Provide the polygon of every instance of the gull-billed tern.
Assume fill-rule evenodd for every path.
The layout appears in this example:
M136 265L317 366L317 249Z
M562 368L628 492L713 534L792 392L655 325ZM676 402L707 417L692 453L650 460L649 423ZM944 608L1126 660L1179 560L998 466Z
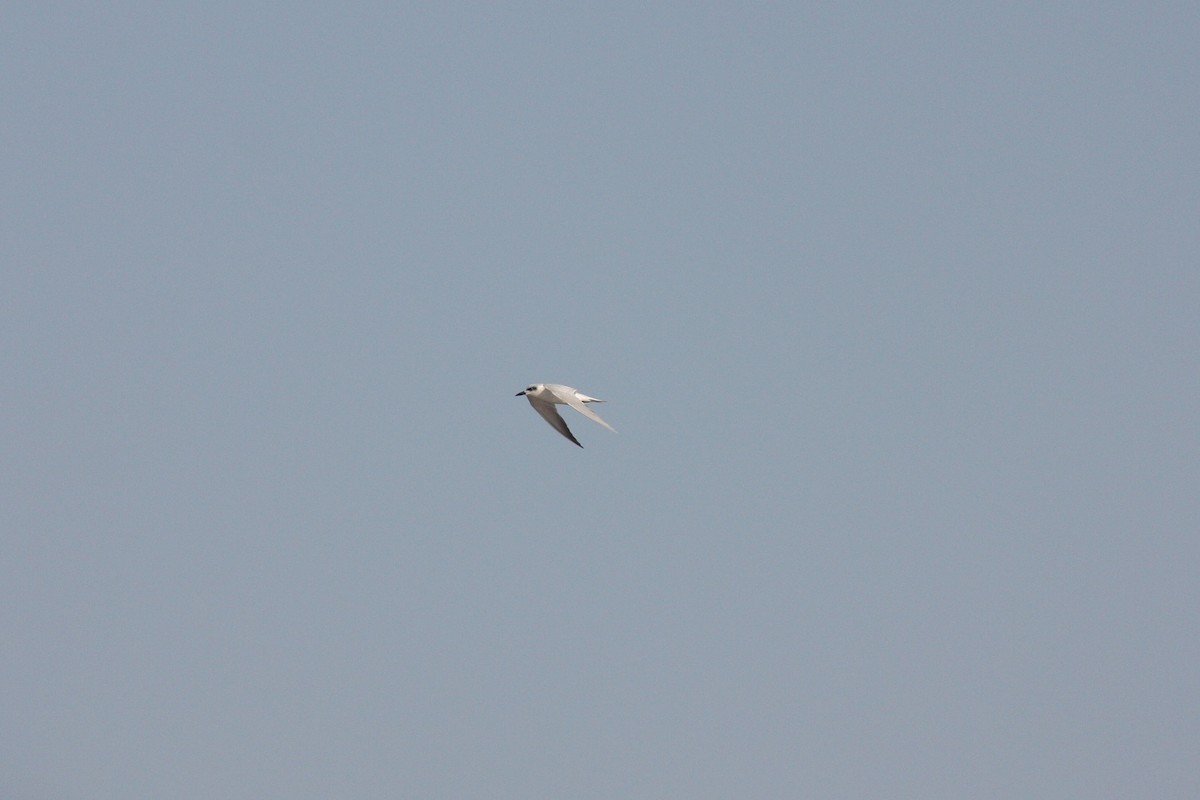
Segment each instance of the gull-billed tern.
M584 404L605 401L585 395L571 387L558 384L532 384L514 396L525 396L533 408L556 430L578 446L583 447L569 429L566 423L556 409L555 405L566 404L596 422L615 432L613 428Z

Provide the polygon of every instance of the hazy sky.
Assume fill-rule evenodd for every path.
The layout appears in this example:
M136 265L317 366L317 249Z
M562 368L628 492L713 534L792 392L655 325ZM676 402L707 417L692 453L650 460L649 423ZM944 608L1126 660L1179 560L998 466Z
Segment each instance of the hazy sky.
M0 795L14 800L806 798L1189 799L1200 796L1200 17L1196 4L217 3L23 3L6 10L0 40ZM600 410L617 435L568 410L581 450L560 437L515 393L532 382L562 382L609 401Z

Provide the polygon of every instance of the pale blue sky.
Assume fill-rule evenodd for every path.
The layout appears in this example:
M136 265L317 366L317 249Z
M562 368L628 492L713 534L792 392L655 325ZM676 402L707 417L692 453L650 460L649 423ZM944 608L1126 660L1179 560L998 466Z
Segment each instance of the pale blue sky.
M49 3L9 8L0 37L0 264L0 794L9 799L640 798L1193 798L1200 794L1200 499L1200 11L1192 4L741 4ZM568 411L583 451L559 437L514 393L531 382L563 382L601 398L616 435Z

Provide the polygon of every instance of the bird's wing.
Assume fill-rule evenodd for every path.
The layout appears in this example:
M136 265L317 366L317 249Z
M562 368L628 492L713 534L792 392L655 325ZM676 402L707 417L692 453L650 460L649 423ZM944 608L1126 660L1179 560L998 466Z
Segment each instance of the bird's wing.
M585 405L585 403L576 396L578 394L573 390L555 392L556 396L560 397L564 402L587 417L609 429L611 431L616 432L614 428L602 419L598 415ZM596 402L603 402L593 398L592 400Z
M566 423L556 409L554 404L539 400L531 396L526 396L533 409L556 430L565 437L578 446L583 447L569 429Z

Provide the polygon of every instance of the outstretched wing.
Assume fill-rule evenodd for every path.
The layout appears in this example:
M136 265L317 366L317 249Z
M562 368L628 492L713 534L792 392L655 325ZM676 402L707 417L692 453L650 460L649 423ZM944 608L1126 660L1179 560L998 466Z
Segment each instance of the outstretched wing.
M587 417L609 429L611 431L616 432L614 428L602 419L598 415L585 405L584 401L580 400L573 389L568 391L556 391L555 394L567 404ZM591 399L595 402L603 402L595 399Z
M582 448L582 446L569 429L566 423L556 409L554 404L538 400L531 396L526 395L529 402L536 412L557 431L573 443Z

